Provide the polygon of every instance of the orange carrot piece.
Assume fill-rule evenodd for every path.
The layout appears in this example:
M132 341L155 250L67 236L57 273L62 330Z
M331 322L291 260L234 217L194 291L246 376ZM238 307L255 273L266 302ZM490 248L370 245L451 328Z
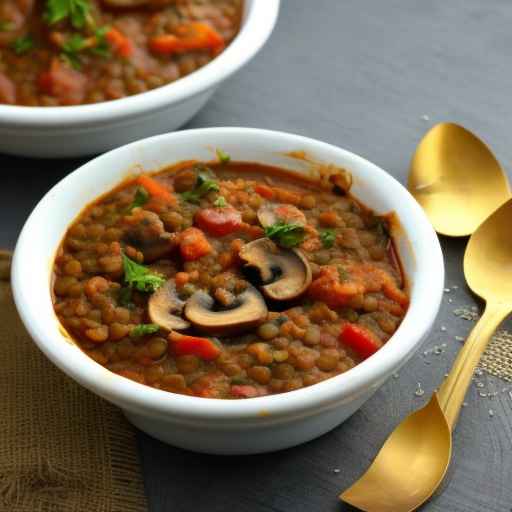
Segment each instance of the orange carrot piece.
M168 189L163 185L156 180L146 175L141 175L136 180L138 184L145 188L151 197L160 199L168 203L174 203L174 197Z
M273 199L274 195L274 193L270 186L264 185L259 184L254 187L254 191L262 197L269 200Z
M126 58L131 56L134 51L134 47L130 39L121 32L115 28L111 28L105 35L106 39L116 52L121 56Z
M168 34L152 38L149 43L149 47L153 52L165 55L171 55L175 53L184 53L189 51L206 50L210 50L215 53L219 52L223 49L225 44L224 40L220 34L208 24L200 22L193 22L180 25L176 30L176 35Z
M208 254L213 250L204 233L204 232L199 229L194 227L190 227L181 232L180 251L182 258L186 261L194 261Z
M166 55L171 55L174 53L179 53L180 43L179 39L175 36L171 34L167 34L154 37L149 41L149 46L150 50L157 54Z

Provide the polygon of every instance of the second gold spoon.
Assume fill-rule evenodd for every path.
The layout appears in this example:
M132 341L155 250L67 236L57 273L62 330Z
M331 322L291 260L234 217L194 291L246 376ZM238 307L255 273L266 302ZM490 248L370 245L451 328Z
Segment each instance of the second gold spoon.
M511 196L509 184L504 172L489 148L477 137L461 126L451 123L442 123L433 127L424 137L418 146L412 160L408 183L409 190L424 209L437 232L449 236L468 236L495 210Z
M355 484L340 495L341 499L367 512L409 512L415 509L431 496L443 479L451 457L451 432L455 426L462 403L476 367L494 331L500 323L512 310L512 198L491 215L471 236L464 256L464 273L469 287L486 302L485 311L461 349L448 376L427 405L404 420L391 434L368 470Z

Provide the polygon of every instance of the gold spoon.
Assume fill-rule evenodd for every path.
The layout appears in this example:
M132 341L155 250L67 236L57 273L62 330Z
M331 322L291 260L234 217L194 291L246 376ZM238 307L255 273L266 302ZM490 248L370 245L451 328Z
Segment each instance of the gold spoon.
M482 223L470 238L464 257L464 274L470 288L486 302L485 311L461 349L448 376L427 405L404 420L389 437L368 470L355 484L340 495L340 499L368 512L410 512L427 500L439 486L447 470L451 455L451 435L467 390L478 362L496 328L512 310L512 200L511 198Z
M418 146L412 160L408 183L409 190L424 209L437 232L449 236L468 236L499 206L512 196L506 175L488 147L477 137L461 126L451 123L441 123L433 127L424 137Z

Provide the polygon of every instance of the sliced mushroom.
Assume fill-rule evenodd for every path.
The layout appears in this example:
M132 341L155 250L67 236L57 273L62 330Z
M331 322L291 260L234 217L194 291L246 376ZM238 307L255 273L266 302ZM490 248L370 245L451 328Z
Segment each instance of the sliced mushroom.
M268 311L264 300L260 293L250 285L246 290L237 296L229 309L217 308L218 304L210 294L202 290L196 292L187 300L184 313L187 318L195 328L208 334L223 335L230 335L237 334L250 329L260 324L266 319Z
M124 230L123 237L123 241L139 250L143 253L145 263L151 263L167 256L177 247L178 241L178 237L176 233L170 233L166 231L163 222L155 212L138 209L123 218L121 222L121 226Z
M298 249L287 250L279 247L268 238L262 238L245 245L239 253L239 257L246 262L245 269L249 271L257 269L262 284L261 289L268 298L280 301L290 300L299 297L307 288L311 282L312 276L310 265L303 253Z
M296 224L302 226L306 226L306 218L302 211L292 205L286 204L277 204L267 203L259 208L257 215L260 224L265 228L273 225L279 222L283 222L289 224Z
M148 302L148 311L151 322L157 324L162 328L169 331L174 330L180 330L187 329L191 324L179 316L182 312L185 304L178 296L174 280L169 280L154 293L151 296Z

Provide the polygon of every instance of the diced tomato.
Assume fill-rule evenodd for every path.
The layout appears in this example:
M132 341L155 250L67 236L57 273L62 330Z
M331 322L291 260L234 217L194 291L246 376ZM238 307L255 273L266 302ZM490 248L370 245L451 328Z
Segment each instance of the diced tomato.
M167 187L148 175L142 175L137 178L137 183L146 189L152 198L156 198L161 200L169 204L175 204L176 200L175 196L171 193Z
M254 187L254 191L261 196L266 199L272 200L274 196L274 193L270 186L264 185L259 184Z
M194 261L208 254L212 251L212 247L206 238L204 232L194 227L190 227L181 232L180 237L180 250L182 258L187 261Z
M319 275L311 284L308 289L308 294L311 298L325 302L330 307L339 307L345 305L355 296L359 294L364 293L365 289L363 285L359 282L353 280L340 282L338 270L335 266L323 266L320 270Z
M351 348L362 358L365 359L374 354L383 344L367 329L362 326L350 323L347 323L342 327L339 338L342 343Z
M224 207L220 208L208 208L199 210L195 216L195 221L198 226L205 231L214 236L224 236L238 230L241 225L241 215L239 211L231 207Z
M41 90L47 94L56 97L62 105L74 105L81 104L85 98L87 83L87 78L84 74L65 65L57 58L53 58L50 69L39 76L38 83Z
M214 360L221 354L221 349L211 339L184 335L172 331L169 335L169 340L171 341L170 348L175 355L194 355L204 360Z
M111 28L105 35L106 39L116 53L123 57L128 58L133 54L134 50L134 46L130 39L121 32L115 28Z
M193 22L178 26L176 30L176 35L168 34L154 37L149 42L149 48L156 53L166 55L178 54L190 51L210 50L215 54L219 53L225 46L224 40L218 32L208 24L200 22Z
M16 104L16 88L13 82L7 77L2 73L0 73L0 103L9 104Z

